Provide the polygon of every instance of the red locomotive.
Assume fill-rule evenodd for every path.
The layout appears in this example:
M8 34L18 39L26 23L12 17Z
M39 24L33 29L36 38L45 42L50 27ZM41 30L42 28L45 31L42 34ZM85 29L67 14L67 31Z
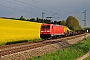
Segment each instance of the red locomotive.
M48 24L43 24L41 25L40 36L43 40L44 39L53 37L60 36L64 35L64 26L60 25Z

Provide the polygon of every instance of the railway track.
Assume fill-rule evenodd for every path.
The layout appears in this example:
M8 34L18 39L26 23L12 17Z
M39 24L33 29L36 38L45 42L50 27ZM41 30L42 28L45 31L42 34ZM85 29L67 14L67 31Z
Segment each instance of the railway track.
M49 40L47 40L35 42L29 43L31 42L22 43L9 45L4 46L0 46L0 57L3 56L10 54L11 54L23 51L28 50L35 48L36 48L47 45L52 44L59 42L61 42L67 40L73 39L79 37L84 36L84 34L79 34L81 35L69 36L71 37L60 38Z

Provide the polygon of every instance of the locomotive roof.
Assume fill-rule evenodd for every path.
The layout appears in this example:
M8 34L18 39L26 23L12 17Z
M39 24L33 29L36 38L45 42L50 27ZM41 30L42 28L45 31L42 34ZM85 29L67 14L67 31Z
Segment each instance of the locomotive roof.
M59 26L63 26L63 25L51 24L41 24L44 25L50 25Z

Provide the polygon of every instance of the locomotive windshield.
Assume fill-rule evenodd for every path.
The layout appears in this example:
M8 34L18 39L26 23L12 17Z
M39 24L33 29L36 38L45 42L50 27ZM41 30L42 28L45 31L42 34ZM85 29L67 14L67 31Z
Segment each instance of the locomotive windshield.
M42 26L41 29L49 29L51 27L49 26Z

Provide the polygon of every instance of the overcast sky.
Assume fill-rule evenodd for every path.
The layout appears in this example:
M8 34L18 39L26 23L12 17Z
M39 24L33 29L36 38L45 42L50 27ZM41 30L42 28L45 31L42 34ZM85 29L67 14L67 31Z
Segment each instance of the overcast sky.
M0 17L13 17L18 18L22 15L26 18L28 19L33 18L38 18L36 17L42 18L42 12L46 13L44 15L44 19L46 19L46 17L54 17L52 18L53 22L55 20L59 21L64 20L66 20L68 16L73 16L77 18L81 26L83 27L84 25L83 18L84 20L84 13L83 13L86 9L86 17L87 23L87 27L90 27L90 19L89 21L90 17L90 0L0 0Z

